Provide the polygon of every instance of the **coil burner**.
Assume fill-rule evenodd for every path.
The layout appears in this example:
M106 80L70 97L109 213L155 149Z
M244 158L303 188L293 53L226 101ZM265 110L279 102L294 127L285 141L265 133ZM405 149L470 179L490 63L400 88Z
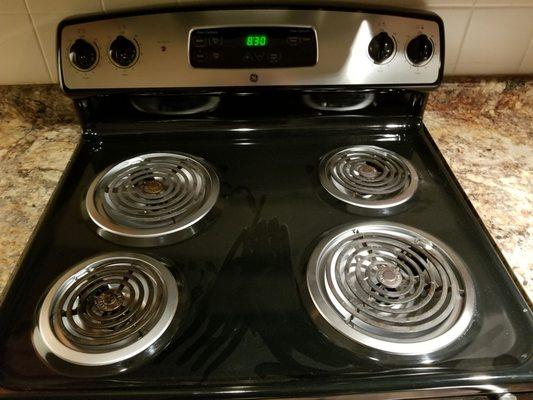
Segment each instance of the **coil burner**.
M418 177L414 168L406 159L391 151L374 146L355 146L333 151L322 158L319 168L319 176L322 186L332 195L342 201L355 206L376 209L380 209L400 205L412 197L418 185Z
M166 266L153 258L138 254L124 253L111 253L82 262L68 271L57 280L46 296L39 310L37 326L33 336L33 343L39 354L47 361L59 359L65 366L65 370L74 370L81 367L89 367L103 375L118 373L136 363L152 356L167 344L179 323L178 305L184 302L181 282L177 282Z
M312 314L320 327L333 328L335 335L341 333L341 345L353 348L354 342L388 353L404 355L420 355L430 353L446 347L462 335L470 324L474 308L474 289L471 279L463 262L453 251L436 239L425 233L398 224L354 225L336 230L316 247L309 261L307 272L307 286L312 302Z
M94 180L88 191L85 203L87 213L90 219L97 227L97 231L102 237L120 244L139 246L153 246L169 244L190 237L199 230L200 222L207 222L207 215L215 205L219 192L219 179L213 168L202 159L185 154L175 153L151 153L129 159L105 170Z

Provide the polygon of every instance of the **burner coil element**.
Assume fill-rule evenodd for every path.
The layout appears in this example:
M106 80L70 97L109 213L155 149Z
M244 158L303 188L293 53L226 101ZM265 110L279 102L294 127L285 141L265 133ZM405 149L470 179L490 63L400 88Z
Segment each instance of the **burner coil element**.
M350 341L390 353L406 355L426 354L444 348L460 336L470 324L474 307L474 291L471 279L465 266L458 256L442 243L427 234L396 224L381 225L354 225L337 230L321 242L314 251L309 262L307 272L307 286L313 305L326 323L322 326L331 327Z
M180 291L181 283L176 280L164 264L148 256L128 253L112 253L85 261L68 271L57 280L45 298L39 311L37 328L34 333L34 344L38 352L47 360L50 354L70 364L88 367L107 367L124 364L143 355L147 357L151 356L166 344L165 338L173 332L171 326L175 326L178 305L182 300Z
M322 186L332 195L343 202L360 207L376 209L391 207L404 203L412 197L418 185L418 177L414 168L407 160L395 153L375 146L355 146L333 151L322 158L319 168L319 176Z
M152 153L139 156L122 162L102 172L94 181L88 191L85 204L87 213L91 221L95 224L100 235L110 240L121 244L139 246L154 246L167 244L187 238L199 230L197 224L209 213L217 201L219 190L219 181L214 169L203 160L186 154L170 153Z

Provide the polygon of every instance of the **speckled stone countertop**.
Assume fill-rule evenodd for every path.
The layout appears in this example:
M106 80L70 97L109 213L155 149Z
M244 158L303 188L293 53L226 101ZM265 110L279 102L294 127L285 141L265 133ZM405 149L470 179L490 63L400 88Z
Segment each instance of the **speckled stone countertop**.
M479 80L461 79L443 84L440 89L432 93L424 119L428 128L447 161L529 296L533 299L533 107L533 80L514 79L510 80ZM71 102L54 86L16 86L0 88L0 221L0 301L5 286L80 137L80 129Z

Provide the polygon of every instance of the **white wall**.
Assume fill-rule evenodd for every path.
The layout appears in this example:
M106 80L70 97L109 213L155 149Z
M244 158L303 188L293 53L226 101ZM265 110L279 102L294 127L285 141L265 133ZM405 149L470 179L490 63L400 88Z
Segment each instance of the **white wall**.
M435 11L444 19L446 31L446 67L445 71L447 75L496 74L533 74L533 0L353 0L357 3L423 8ZM41 83L57 82L55 47L55 29L60 20L71 15L96 12L102 13L122 9L146 6L193 4L204 0L0 0L0 84ZM261 0L240 0L241 3L260 3ZM328 0L314 0L315 3L327 4ZM223 0L211 0L210 3L228 3Z

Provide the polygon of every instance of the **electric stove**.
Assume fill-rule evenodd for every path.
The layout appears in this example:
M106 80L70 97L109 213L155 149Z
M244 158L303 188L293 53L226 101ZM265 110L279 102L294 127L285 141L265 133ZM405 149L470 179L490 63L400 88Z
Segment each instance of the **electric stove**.
M394 399L425 398L525 398L533 392L532 313L509 268L422 123L427 93L441 82L444 62L444 26L436 14L393 9L282 7L255 8L171 9L65 19L58 28L58 61L61 86L78 108L82 129L81 141L15 273L0 311L0 398L247 398Z

